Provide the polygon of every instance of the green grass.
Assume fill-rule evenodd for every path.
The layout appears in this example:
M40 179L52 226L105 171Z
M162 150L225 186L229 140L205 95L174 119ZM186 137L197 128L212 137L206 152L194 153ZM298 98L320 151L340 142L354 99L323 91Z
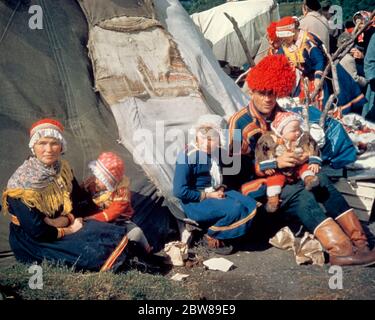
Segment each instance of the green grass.
M0 291L2 298L13 299L38 300L107 300L112 299L119 300L171 300L193 299L197 297L194 289L185 283L175 282L163 276L143 273L133 270L123 273L116 274L109 272L98 273L90 272L73 272L70 268L63 266L55 266L43 261L41 265L43 270L43 289L30 289L28 283L32 274L28 273L28 266L20 263L16 263L12 266L0 268Z

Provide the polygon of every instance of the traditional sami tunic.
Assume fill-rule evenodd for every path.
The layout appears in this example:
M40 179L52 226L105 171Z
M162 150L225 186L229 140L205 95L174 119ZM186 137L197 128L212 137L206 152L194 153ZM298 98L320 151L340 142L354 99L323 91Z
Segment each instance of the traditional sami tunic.
M45 259L49 261L62 263L69 266L73 266L77 270L83 270L102 271L111 270L116 271L126 261L128 239L126 235L127 230L123 227L98 221L90 221L84 222L83 227L77 232L60 238L58 229L45 223L44 219L46 215L35 207L31 207L25 204L21 198L15 198L7 196L7 208L11 216L9 242L17 260L27 263L41 262ZM88 196L79 186L75 179L73 179L71 197L74 216L86 216L94 207L94 205ZM54 214L54 218L59 217L62 213L61 209Z
M302 76L309 78L309 90L314 91L313 81L316 79L321 79L322 75L327 63L327 59L323 50L321 40L313 34L305 31L300 31L300 35L297 41L295 51L290 52L288 48L280 47L278 53L283 54L289 59L296 68L302 71ZM338 83L340 88L340 92L338 96L337 108L335 116L339 118L343 115L353 111L361 113L362 108L366 101L360 87L343 67L338 63L336 67L337 71ZM327 77L323 85L323 91L324 93L323 100L318 107L322 109L329 97L333 92L332 81L327 81ZM303 98L305 97L302 78L299 82L291 96ZM328 78L332 78L332 73L330 73Z
M210 155L195 148L190 148L179 154L176 165L176 169L174 179L174 194L180 201L183 209L187 217L199 223L201 227L208 229L207 234L212 237L219 239L229 239L239 237L245 234L248 230L256 213L256 203L251 197L247 197L235 191L226 191L224 199L205 199L201 201L201 193L207 188L212 186L210 170L212 165L212 159Z
M297 216L310 232L313 232L318 225L328 217L334 218L351 209L347 202L331 183L328 177L320 173L318 175L320 185L312 192L306 190L301 179L294 184L288 184L282 189L280 210L286 215ZM270 123L273 121L275 113L281 111L280 107L276 106L267 121L258 113L252 102L248 103L250 104L234 114L229 121L229 147L233 146L236 140L241 143L244 160L250 160L245 163L252 165L242 165L248 172L247 177L253 175L255 166L254 153L257 142L260 136L269 129ZM262 178L250 181L251 178L241 186L241 192L245 195L249 195L255 198L265 196L266 186L265 188L266 179ZM263 170L277 168L276 160L262 163ZM325 207L326 213L319 207L318 200Z
M229 121L229 148L233 154L241 154L241 170L242 170L235 185L239 188L241 187L241 192L254 198L259 198L265 196L266 192L266 179L261 178L254 180L255 176L255 152L257 143L261 136L270 129L270 125L276 112L282 111L279 105L275 107L268 123L259 113L250 100L249 105L243 108L232 116ZM262 170L273 169L277 168L276 160L274 159L262 162ZM241 150L235 150L236 145L240 145Z

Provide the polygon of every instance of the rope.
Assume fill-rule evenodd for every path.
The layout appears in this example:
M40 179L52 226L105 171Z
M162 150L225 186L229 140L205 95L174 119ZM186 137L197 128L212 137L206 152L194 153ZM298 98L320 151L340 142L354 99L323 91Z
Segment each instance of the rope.
M15 8L12 13L7 24L3 33L0 39L0 45L3 40L8 30L13 19L15 14L19 7L21 3L21 0L20 0Z

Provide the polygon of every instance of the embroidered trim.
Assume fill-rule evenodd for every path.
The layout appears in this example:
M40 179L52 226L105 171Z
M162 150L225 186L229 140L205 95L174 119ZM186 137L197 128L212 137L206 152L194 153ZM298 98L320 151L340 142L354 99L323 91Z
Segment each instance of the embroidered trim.
M211 226L209 229L213 231L225 231L234 229L246 223L250 220L256 215L257 209L254 209L248 216L228 226Z

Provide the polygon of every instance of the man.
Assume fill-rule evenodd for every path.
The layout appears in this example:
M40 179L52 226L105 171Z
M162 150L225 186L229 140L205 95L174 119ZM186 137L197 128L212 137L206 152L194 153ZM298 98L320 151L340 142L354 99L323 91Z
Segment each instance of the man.
M310 192L305 189L303 184L300 180L294 184L285 185L280 196L281 202L280 211L284 214L289 214L298 217L308 230L314 234L328 253L330 258L330 263L334 265L369 265L375 263L375 250L370 251L367 239L359 221L353 210L325 175L318 173L320 184ZM270 124L274 119L276 112L283 112L276 102L276 98L287 96L292 90L295 80L295 74L286 57L281 55L273 55L265 58L249 72L246 80L250 91L251 99L250 104L234 114L229 121L229 148L233 149L235 140L241 143L240 153L247 159L247 163L254 162L254 150L259 137L266 131L270 129ZM293 152L286 152L273 160L258 164L256 169L264 172L268 169L275 169L292 168L306 161L307 155L296 156ZM258 179L242 186L242 192L247 195L259 191L262 180ZM321 209L318 202L322 203L325 208L326 212ZM237 150L232 150L234 155Z
M321 8L320 2L317 0L304 0L302 6L303 17L300 21L300 29L313 33L316 36L322 41L328 52L330 52L330 30L328 21L326 17L322 15L319 11Z

